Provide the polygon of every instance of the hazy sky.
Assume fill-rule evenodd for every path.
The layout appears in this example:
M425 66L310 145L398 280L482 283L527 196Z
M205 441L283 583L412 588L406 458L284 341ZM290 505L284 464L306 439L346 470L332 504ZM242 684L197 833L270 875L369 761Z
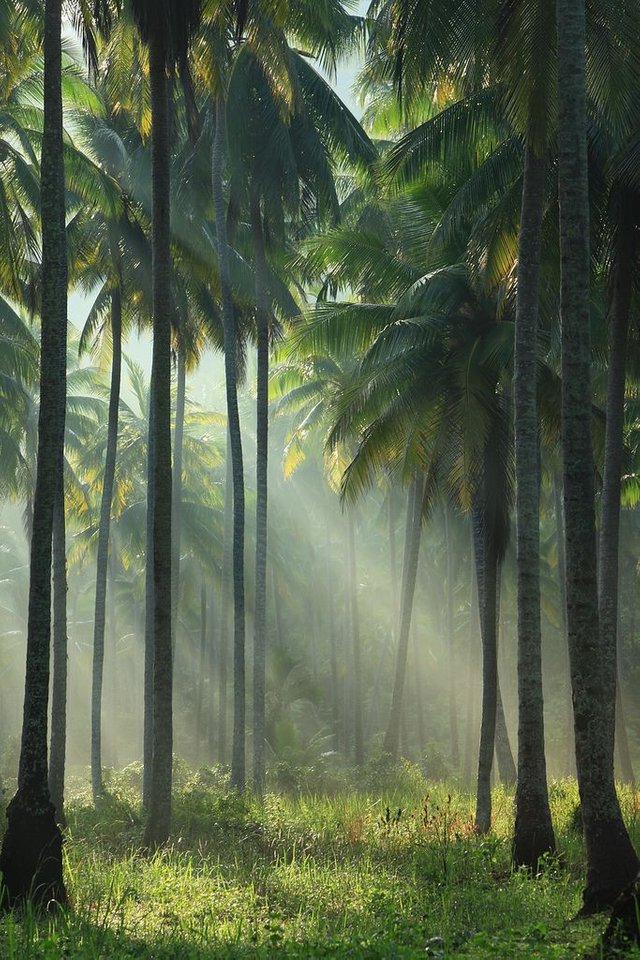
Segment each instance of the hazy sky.
M353 90L353 85L362 60L359 55L355 55L340 66L336 80L335 86L342 99L357 116L361 115L362 111ZM365 14L369 5L370 0L360 0L355 12L361 15Z

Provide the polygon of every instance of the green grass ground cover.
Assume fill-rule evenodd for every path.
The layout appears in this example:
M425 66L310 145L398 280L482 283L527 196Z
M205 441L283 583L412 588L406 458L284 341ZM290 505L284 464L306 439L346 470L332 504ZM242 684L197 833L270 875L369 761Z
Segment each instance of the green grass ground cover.
M65 856L72 910L45 921L28 914L6 916L0 923L0 956L5 960L39 958L151 958L155 960L212 958L322 957L327 958L532 958L577 958L595 950L606 918L571 923L579 905L584 866L581 840L571 820L578 800L574 781L558 781L551 786L552 805L562 858L548 864L537 878L509 871L513 797L500 786L494 792L494 830L488 837L475 837L472 828L473 797L459 790L426 782L409 766L375 788L364 777L362 790L337 789L330 797L305 793L267 795L263 801L230 793L216 772L182 773L175 799L174 834L169 848L151 856L141 851L142 819L134 769L113 777L108 798L95 810L84 785L72 791ZM635 841L640 841L639 797L626 789L621 796Z

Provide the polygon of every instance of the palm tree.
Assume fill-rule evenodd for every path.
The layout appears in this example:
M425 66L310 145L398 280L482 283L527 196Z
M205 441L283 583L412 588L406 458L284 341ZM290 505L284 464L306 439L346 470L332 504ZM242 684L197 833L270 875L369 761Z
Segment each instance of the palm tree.
M173 672L171 634L171 518L172 492L170 420L171 340L172 296L171 288L170 165L171 141L167 71L176 62L184 59L190 39L199 21L201 4L196 0L179 3L174 0L164 0L159 11L157 4L142 0L132 0L133 13L142 39L149 47L149 73L152 121L152 247L153 353L150 421L153 425L153 483L150 493L149 507L153 520L153 708L153 751L149 798L145 831L145 844L153 846L165 842L170 831L173 744L172 699Z
M230 454L232 467L233 497L232 549L234 630L234 716L232 762L232 783L240 790L245 785L245 628L244 559L245 502L243 452L238 403L238 376L236 328L231 280L223 179L226 128L225 103L222 93L216 95L215 134L212 152L212 191L214 204L224 335L225 376Z
M518 770L513 855L515 863L535 869L541 856L554 850L555 843L548 800L544 738L540 615L539 472L537 390L538 289L541 254L545 183L545 160L530 142L525 151L522 209L519 235L518 276L514 362L514 393L516 480L516 520L518 599L518 701L519 705Z
M542 185L544 164L554 97L550 87L555 71L555 47L547 41L553 29L551 5L534 2L488 5L485 18L470 15L470 8L463 4L418 4L413 0L402 0L398 5L381 5L381 42L395 56L396 80L401 83L405 102L411 110L428 88L435 71L457 81L462 92L471 90L477 103L474 124L480 123L488 90L493 86L502 115L524 140L528 157L526 171L519 270L525 281L525 292L519 296L520 314L529 328L537 305L536 280L539 242L536 249L536 224L543 212L535 207L535 193L539 208L545 199ZM522 632L524 670L521 709L523 748L519 753L523 766L517 803L524 805L517 820L516 859L535 861L530 848L530 837L535 834L542 847L553 844L546 798L539 645L539 592L534 539L537 535L534 512L525 508L536 494L531 483L534 449L529 439L529 468L523 474L523 499L520 509L524 542L519 565L523 593ZM628 38L637 36L636 13L626 4L615 19L610 17L609 10L590 4L590 22L586 40L592 50L590 83L591 107L602 132L620 128L621 100L611 94L610 76L616 76L616 86L631 103L629 78L635 68L635 57L626 55ZM418 157L429 152L424 125L406 136L406 144L398 146L397 157L414 148ZM535 419L529 387L528 413L524 413L525 425L519 432L525 447L518 442L520 462ZM609 702L613 703L615 643L608 639L606 657L609 663L607 684ZM602 594L604 606L613 612L611 563L607 568L607 589ZM610 52L619 58L613 67L610 60L597 55L606 34ZM525 392L532 378L516 377ZM460 49L474 50L474 57L455 55ZM615 617L607 618L609 639ZM522 409L523 396L518 388L518 409ZM616 475L613 466L608 476Z
M266 638L267 616L267 535L268 483L268 425L269 332L270 322L266 255L262 215L259 196L253 191L251 201L251 223L253 239L256 299L257 355L256 439L256 522L255 583L253 709L253 784L256 791L262 794L265 784L265 760L264 756L266 713Z
M255 38L251 16L247 26L249 42L236 57L229 89L228 119L234 187L233 206L239 206L246 193L254 257L257 347L257 410L256 563L254 637L253 781L258 792L264 789L266 641L268 415L269 339L273 327L272 318L273 297L268 269L266 235L271 248L285 247L285 221L289 218L288 230L302 231L339 215L333 168L340 158L362 166L375 159L375 151L364 131L325 81L301 55L288 46L283 28L278 46L288 84L276 86L270 78L273 65L266 61L260 43L260 8L256 8ZM352 23L338 1L325 8L326 24L306 23L301 15L299 29L318 57L334 36L345 35Z
M101 746L102 736L101 732L102 688L104 649L104 636L106 616L106 599L109 547L109 532L116 462L122 362L122 302L121 281L116 284L111 292L110 321L113 355L112 359L107 442L99 524L94 625L91 756L92 786L95 801L103 794L102 775Z
M57 822L63 828L66 824L64 809L64 796L67 725L66 721L67 701L67 588L65 500L64 479L62 475L54 506L52 551L53 549L53 677L51 691L51 739L49 761L49 788L51 800L55 808Z
M126 116L118 118L111 116L111 105L107 102L107 117L85 123L85 133L89 146L98 157L101 172L113 185L115 203L104 204L93 211L85 226L87 245L92 248L74 275L74 280L93 292L99 287L80 340L80 352L90 348L95 351L104 340L111 340L111 364L108 420L98 534L94 620L91 718L91 773L94 801L102 795L102 698L110 526L116 468L122 363L123 324L132 313L127 299L136 299L139 319L147 313L143 308L148 305L147 284L142 275L148 262L147 245L142 229L129 212L131 201L125 197L130 163L128 142L131 138L132 124ZM106 80L102 86L108 91Z
M46 0L44 8L44 126L41 161L42 295L41 326L40 409L38 428L38 454L32 528L24 715L17 791L7 809L7 827L0 854L0 864L9 903L28 898L44 904L67 901L62 872L62 841L48 787L47 743L51 617L51 568L54 507L62 476L66 397L67 262L65 224L65 188L62 114L61 63L62 0Z
M567 607L567 621L574 708L577 768L587 857L587 882L581 911L586 914L606 907L637 874L638 862L622 818L614 784L606 706L603 699L597 591L590 375L589 298L590 267L585 58L585 4L557 0L559 115L559 159L558 174L560 209L562 356L562 395Z
M609 726L609 742L612 751L616 733L616 693L621 694L616 658L619 609L618 589L620 508L624 450L624 427L627 342L633 287L634 269L637 257L637 229L638 217L637 196L629 191L622 191L613 200L613 220L616 230L614 239L609 279L608 316L608 358L606 420L598 560L598 600L608 705L610 709Z
M490 774L493 757L497 698L496 615L497 566L508 538L510 490L509 407L501 387L511 359L512 325L508 322L509 298L500 264L491 263L498 245L492 240L480 248L488 277L462 263L433 270L423 261L426 241L428 257L451 257L451 246L459 257L454 238L444 238L447 213L448 192L457 186L438 180L437 166L431 174L439 185L438 200L421 186L412 188L379 208L365 204L356 220L309 242L306 266L312 276L320 273L335 290L345 285L370 302L321 305L300 345L331 345L331 349L356 350L363 356L347 391L333 435L342 439L358 437L356 452L345 479L352 493L364 491L381 469L402 470L409 449L430 475L425 504L430 505L439 485L467 512L474 506L478 544L479 601L485 659L484 731L482 761L479 766L479 827L487 830L490 817Z

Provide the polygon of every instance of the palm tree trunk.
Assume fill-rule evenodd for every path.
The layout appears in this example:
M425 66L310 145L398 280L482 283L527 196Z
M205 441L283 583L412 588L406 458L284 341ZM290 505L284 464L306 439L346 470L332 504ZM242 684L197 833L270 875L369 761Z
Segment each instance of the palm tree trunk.
M266 258L260 200L254 196L251 203L251 218L254 259L257 337L256 466L256 530L253 699L253 783L255 792L262 795L265 785L265 722L266 662L266 610L268 470L268 390L269 368L269 311Z
M333 743L333 750L338 753L340 740L340 710L338 698L338 667L337 644L334 603L334 590L332 578L330 547L331 541L328 527L327 530L326 557L326 597L328 617L329 643L331 679L331 708Z
M451 752L451 763L454 773L458 772L460 760L455 673L455 655L454 642L455 638L454 617L454 595L453 574L454 560L451 530L450 507L445 503L444 512L445 536L447 559L447 631L449 670L448 688L449 692L449 717Z
M119 686L118 639L119 635L118 624L118 599L116 593L116 566L112 549L109 556L109 583L108 587L109 603L108 619L109 623L109 647L107 651L107 658L110 663L110 669L107 673L108 681L108 694L105 699L108 707L107 715L111 717L110 735L107 739L108 749L106 764L116 770L119 764L118 753L118 719L120 715Z
M197 682L196 725L196 762L200 763L201 753L201 745L203 738L203 714L204 692L204 682L206 666L207 640L207 592L204 577L201 582L200 599L200 621L199 664Z
M398 572L396 538L396 505L393 487L389 487L388 496L388 512L389 550L389 564L391 595L390 626L390 637L392 646L395 646L396 632L400 617L398 598Z
M482 712L478 761L476 810L475 823L478 833L487 833L491 826L491 775L495 742L497 699L497 612L496 607L498 562L493 538L478 506L475 506L473 514L478 600L482 646Z
M181 343L178 348L177 359L177 375L176 408L174 434L174 449L172 497L172 622L171 627L172 647L174 660L176 655L176 641L179 610L180 580L181 527L182 513L182 473L185 410L186 400L186 359L184 353L184 347Z
M147 458L147 490L146 535L145 605L144 680L143 756L143 779L142 796L144 808L148 808L151 786L151 779L153 748L153 684L154 662L154 583L153 560L153 519L154 487L154 407L153 396L154 388L152 380L149 398Z
M353 672L353 684L351 692L352 699L351 708L352 713L354 760L357 766L363 765L364 759L363 716L361 662L361 646L357 583L355 539L353 510L349 509L347 513L347 574L349 601ZM345 718L348 716L345 701ZM345 737L347 725L345 721Z
M206 722L207 764L213 764L216 760L216 748L217 726L215 681L217 677L219 654L219 641L216 635L216 617L217 609L216 604L219 594L212 584L209 596L208 611L208 621L210 625L208 629L206 668L209 680L209 685L205 711Z
M170 242L170 134L168 89L166 69L166 52L161 34L161 27L157 26L151 33L149 44L149 69L152 116L152 249L153 327L152 398L153 408L153 581L154 585L153 746L149 800L145 832L145 845L156 846L166 841L170 832L173 741L173 675L171 629L171 557L172 474L171 467L171 323L172 301L170 280L172 269Z
M530 145L526 146L519 244L514 375L516 472L517 607L518 615L518 768L515 806L516 812L513 846L514 865L536 869L541 857L556 849L548 798L544 730L540 607L539 468L536 361L537 357L539 285L546 163Z
M62 840L48 786L47 741L50 661L52 544L54 504L61 486L66 408L67 267L65 224L65 195L61 77L62 0L44 0L44 125L41 161L42 288L39 421L38 426L38 454L32 526L24 708L17 791L7 808L7 826L0 854L6 901L10 904L27 899L43 904L67 901L62 872Z
M634 277L635 243L635 220L632 200L624 194L616 199L616 232L612 266L609 285L608 324L608 370L604 458L598 562L598 595L605 707L607 714L609 745L612 755L614 750L617 664L617 644L619 564L619 542L621 479L623 469L626 359L629 319Z
M102 713L106 603L110 524L117 452L119 411L122 359L122 313L121 290L117 285L111 293L112 360L105 463L98 534L94 624L91 716L91 777L94 802L103 795L102 771Z
M509 785L515 785L517 778L516 766L510 742L501 690L499 675L499 670L496 693L496 718L495 751L499 778L502 783Z
M413 657L414 681L414 688L416 703L416 724L418 748L418 755L420 759L425 757L427 749L427 732L425 718L423 690L422 687L421 653L414 626L410 633L410 639Z
M585 53L585 4L574 0L557 0L558 42L559 161L562 351L562 400L567 586L567 618L573 694L577 768L587 859L587 882L583 897L583 912L588 913L608 905L637 874L638 861L623 821L615 789L610 735L607 725L609 710L604 702L597 592L594 498L594 471L591 429L590 337L589 333L590 311L589 288L590 275L588 166L587 161Z
M573 721L573 708L571 700L571 675L569 659L566 598L566 571L565 548L564 519L562 499L562 480L558 474L554 473L553 482L554 504L554 510L556 526L556 537L559 587L561 610L561 635L565 648L568 687L567 696L566 770L570 776L576 774L575 763L575 743Z
M218 651L218 761L224 765L227 761L228 662L229 642L229 624L233 554L233 479L230 435L227 431L224 503L223 551L221 584L220 627Z
M389 720L384 741L384 750L395 757L398 755L403 704L403 698L411 621L417 574L421 529L422 500L424 489L424 478L417 474L412 485L411 493L408 500L405 539L405 551L402 580L401 606L395 676Z
M617 644L618 648L617 657L616 709L615 716L615 733L620 771L620 777L623 782L631 785L635 788L635 778L626 727L622 685L622 673L620 667L621 635L620 612L618 609Z
M67 591L66 536L64 493L63 481L54 505L53 529L53 668L50 753L49 760L49 788L51 800L55 807L57 823L63 828L66 824L64 809L64 792L66 749L68 657L67 652Z
M475 760L474 756L477 744L476 703L476 694L473 679L477 669L475 653L476 627L476 619L478 612L476 593L476 567L473 546L473 523L472 532L470 558L469 628L468 635L468 651L466 684L467 700L465 719L465 747L463 777L463 783L471 790L473 783L473 771Z
M243 789L245 783L245 626L244 567L245 494L242 443L237 391L236 332L231 282L223 184L223 173L226 127L224 100L219 95L216 102L216 128L212 156L212 188L216 225L221 286L224 341L226 393L233 480L233 535L234 659L234 716L231 782L238 789Z

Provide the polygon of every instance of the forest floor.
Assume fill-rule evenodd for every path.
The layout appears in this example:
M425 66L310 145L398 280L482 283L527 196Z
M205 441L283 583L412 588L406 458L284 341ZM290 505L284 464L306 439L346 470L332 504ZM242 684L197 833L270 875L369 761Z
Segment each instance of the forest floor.
M216 771L182 772L175 797L174 830L170 847L150 857L140 849L142 822L137 787L138 767L113 776L106 800L95 809L84 785L71 785L65 858L72 909L52 920L11 914L0 920L0 956L5 960L40 958L152 958L156 960L211 958L321 957L326 958L490 958L494 959L598 957L597 945L607 917L571 922L579 907L584 868L581 839L571 822L578 802L575 782L566 780L551 784L551 800L561 859L549 862L536 878L509 869L513 795L499 786L493 792L494 831L481 839L472 833L472 796L444 784L428 784L408 765L376 791L374 770L357 791L341 789L326 797L298 791L268 794L261 802L229 792ZM622 791L624 811L637 843L640 839L640 796Z

